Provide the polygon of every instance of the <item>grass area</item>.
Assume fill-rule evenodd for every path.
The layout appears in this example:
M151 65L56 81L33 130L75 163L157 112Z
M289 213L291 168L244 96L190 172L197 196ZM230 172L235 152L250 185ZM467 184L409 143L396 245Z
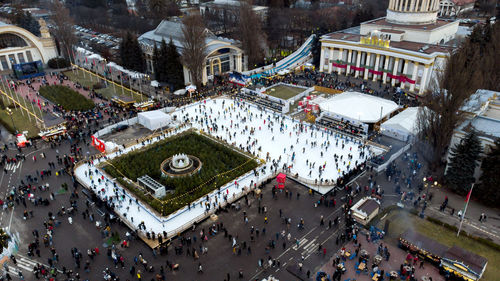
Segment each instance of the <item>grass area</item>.
M279 85L272 87L266 91L266 94L279 98L286 100L287 100L295 96L300 93L304 92L306 90L302 88L301 88L283 85Z
M135 94L129 90L124 87L122 93L122 89L120 86L114 85L110 83L103 83L104 88L98 89L94 91L100 94L104 97L109 100L115 96L134 96L137 100L141 100L141 96L143 96L139 94ZM104 81L96 76L92 76L88 73L84 73L83 71L79 70L74 72L72 71L67 71L63 73L71 80L78 83L83 86L87 88L92 89L94 85L98 84L99 79L102 83ZM148 97L142 97L143 99Z
M239 153L228 147L202 135L190 131L169 138L139 151L132 152L112 160L110 165L104 167L105 171L116 178L130 190L160 213L167 215L174 212L199 198L257 167L258 163L245 155ZM185 153L199 158L203 165L199 172L190 176L180 177L162 177L160 166L164 160L178 153ZM167 194L163 199L163 204L146 194L141 190L127 183L123 176L133 181L146 174L148 175L168 188L173 189L173 193Z
M86 111L91 109L95 106L92 100L88 99L76 91L66 86L58 85L53 85L51 86L44 86L39 89L39 94L46 98L55 104L61 106L66 110L75 111Z
M12 112L12 120L6 109L0 109L0 121L5 128L9 131L14 134L16 130L19 132L28 131L27 137L32 138L37 137L40 130L36 125L36 122L33 116L31 116L31 122L28 117L27 112L19 108L11 108Z
M446 246L451 246L456 245L488 259L488 265L482 279L488 281L498 280L498 276L500 276L500 267L496 266L500 264L500 251L493 248L468 237L462 235L457 238L456 233L448 229L427 220L424 220L410 213L402 211L393 211L388 214L385 220L390 220L389 232L388 235L390 238L397 239L400 234L411 228L421 234L433 239ZM381 221L378 226L382 229L385 222Z

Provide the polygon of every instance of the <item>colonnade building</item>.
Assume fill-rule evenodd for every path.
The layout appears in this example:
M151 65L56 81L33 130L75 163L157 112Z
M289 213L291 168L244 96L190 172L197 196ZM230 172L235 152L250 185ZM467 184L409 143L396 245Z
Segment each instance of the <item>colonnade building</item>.
M335 73L352 76L366 80L377 81L394 86L398 86L406 91L420 95L424 94L438 73L443 71L446 62L451 53L456 47L452 43L459 26L459 21L445 21L437 18L439 7L439 0L390 0L386 17L364 22L359 26L321 36L321 49L320 72Z

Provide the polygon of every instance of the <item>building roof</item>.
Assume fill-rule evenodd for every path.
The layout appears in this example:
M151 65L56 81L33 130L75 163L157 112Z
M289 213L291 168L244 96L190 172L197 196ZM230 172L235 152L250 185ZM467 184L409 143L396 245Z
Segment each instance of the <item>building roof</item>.
M318 104L320 108L323 111L333 115L339 115L352 120L357 120L364 123L376 123L396 110L399 106L393 101L365 94L357 92L344 92L344 93L336 95Z
M408 242L419 249L431 253L437 257L441 257L445 254L448 249L449 248L443 245L436 241L411 230L408 230L402 234L401 234L400 238Z
M466 250L455 245L445 252L443 258L449 259L449 260L461 262L463 263L476 273L479 274L483 271L484 268L487 264L487 259L481 256L475 254Z
M438 45L433 44L423 43L404 41L397 42L391 40L389 49L393 48L396 49L400 49L427 54L440 53L450 53L454 48L450 46ZM359 34L347 33L343 31L339 31L322 36L322 40L335 40L352 42L360 44L360 38L363 36Z
M364 212L369 215L371 214L379 208L379 204L374 200L367 200L361 204L358 209Z
M383 18L379 18L371 20L361 23L362 25L371 24L378 25L382 25L386 28L410 29L414 29L431 31L431 30L439 28L448 24L452 23L453 22L442 20L437 20L433 23L427 24L398 24L392 23L387 21L385 17L381 17Z
M171 39L180 52L182 52L183 46L184 37L182 29L183 25L181 21L174 21L162 20L162 22L153 30L147 32L141 35L138 39L140 43L146 45L153 46L159 43L164 40L168 43ZM223 46L224 44L228 45L237 44L238 41L227 38L218 37L213 34L210 30L206 29L207 36L205 41L207 46L207 53L209 54L217 48L211 46L213 45L218 45ZM220 43L213 44L214 41L220 41Z

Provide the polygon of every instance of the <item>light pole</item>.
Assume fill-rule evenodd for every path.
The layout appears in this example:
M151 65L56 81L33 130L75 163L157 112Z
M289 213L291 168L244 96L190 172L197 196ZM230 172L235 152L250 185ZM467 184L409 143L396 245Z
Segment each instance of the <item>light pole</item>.
M13 114L12 110L11 109L7 107L7 113L10 117L12 122L13 127L16 132L17 135L17 131L18 133L16 126L15 128L15 124L12 116Z
M434 186L432 187L436 187L438 186L438 182L436 181L433 182L435 183L431 183L427 182L427 178L425 177L424 176L423 180L425 191L425 197L424 201L420 215L421 218L424 218L424 212L427 206L427 202L429 195L429 187Z

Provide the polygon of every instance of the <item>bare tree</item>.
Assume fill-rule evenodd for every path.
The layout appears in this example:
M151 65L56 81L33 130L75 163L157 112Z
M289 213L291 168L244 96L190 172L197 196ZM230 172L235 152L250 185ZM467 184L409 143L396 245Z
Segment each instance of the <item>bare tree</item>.
M419 146L424 153L425 160L429 163L432 170L436 170L445 166L443 160L445 155L455 128L463 120L463 112L459 109L481 83L481 77L472 69L477 69L478 53L473 49L462 47L449 58L443 72L437 75L437 80L439 85L434 85L434 89L432 93L428 93L423 99L423 105L427 108L420 110L418 115L417 126L419 130L420 138Z
M73 31L73 25L74 23L72 17L70 16L69 9L65 7L65 5L58 0L54 0L52 4L52 8L53 14L52 19L55 25L53 32L55 36L60 43L61 52L65 55L66 58L74 60L72 57L72 47L77 41Z
M264 34L261 28L261 22L259 16L253 11L253 7L250 0L240 1L240 13L239 30L238 34L240 39L242 43L242 47L244 51L248 58L248 64L253 67L258 63L262 62L264 55L263 47L264 45L264 39L263 41Z
M201 15L197 14L192 14L184 17L182 31L184 36L182 58L183 64L189 69L191 76L191 81L198 87L200 87L202 83L202 75L206 60L206 30Z

